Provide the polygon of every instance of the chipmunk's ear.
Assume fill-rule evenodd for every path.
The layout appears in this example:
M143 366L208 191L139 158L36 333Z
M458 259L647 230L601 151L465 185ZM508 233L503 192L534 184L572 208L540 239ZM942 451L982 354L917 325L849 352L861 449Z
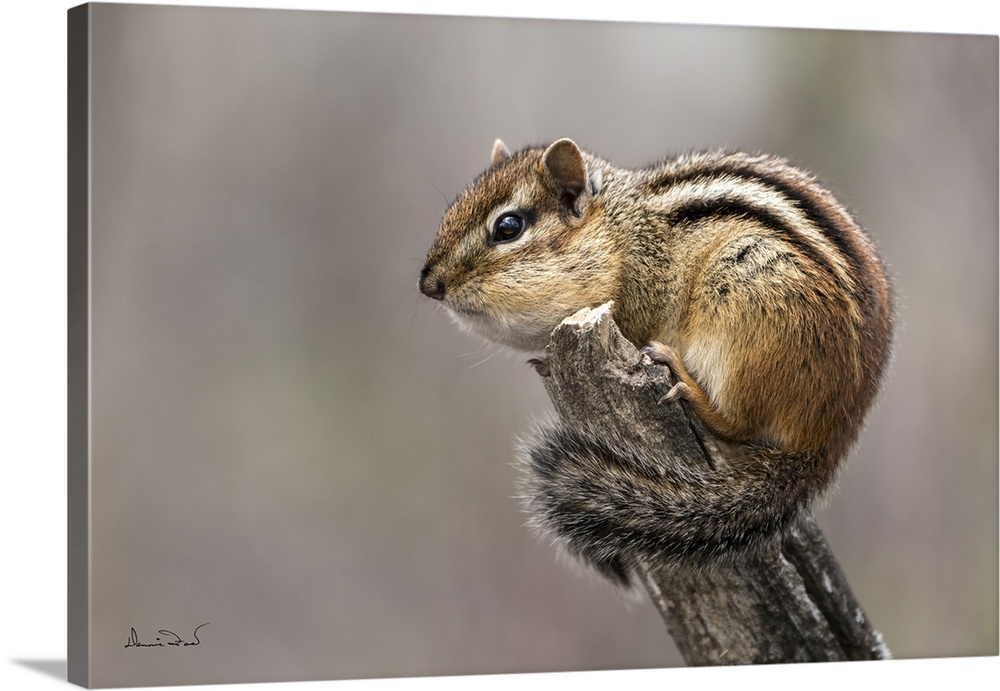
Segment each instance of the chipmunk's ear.
M541 160L542 169L554 188L560 196L560 201L574 212L576 199L586 190L587 180L587 172L582 153L576 144L571 139L560 139L549 146L544 153Z
M491 165L494 166L498 164L509 156L510 152L502 140L498 138L494 142L491 155Z

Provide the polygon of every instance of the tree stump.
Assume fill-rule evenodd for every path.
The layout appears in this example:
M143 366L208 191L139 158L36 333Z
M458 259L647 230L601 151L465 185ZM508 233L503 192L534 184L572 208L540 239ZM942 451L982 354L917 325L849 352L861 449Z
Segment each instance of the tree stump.
M656 563L641 562L638 574L687 664L693 665L889 659L891 654L858 605L819 528L810 516L802 516L765 550L715 561ZM581 429L614 431L616 436L656 453L666 473L697 463L709 469L725 465L724 445L680 406L659 404L670 385L664 368L653 363L622 336L610 315L610 303L593 310L583 310L567 319L554 331L543 360L533 361L563 424Z

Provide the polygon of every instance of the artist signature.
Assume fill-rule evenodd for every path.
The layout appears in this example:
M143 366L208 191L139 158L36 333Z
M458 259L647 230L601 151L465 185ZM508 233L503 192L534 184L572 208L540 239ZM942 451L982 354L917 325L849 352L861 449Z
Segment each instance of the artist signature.
M166 630L159 630L155 642L149 643L140 642L135 628L131 628L129 636L124 647L129 648L184 647L198 646L202 643L198 637L198 631L209 624L205 623L197 627L194 631L191 637L194 640L185 640L173 632Z

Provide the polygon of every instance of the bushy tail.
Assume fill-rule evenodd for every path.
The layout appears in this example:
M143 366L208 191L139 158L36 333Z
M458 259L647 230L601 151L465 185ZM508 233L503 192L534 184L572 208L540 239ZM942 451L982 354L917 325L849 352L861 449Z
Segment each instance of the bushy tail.
M684 559L707 564L751 551L776 538L822 489L816 460L764 450L729 463L720 470L693 464L678 470L638 450L611 445L594 435L557 425L540 429L535 438L523 445L519 453L527 474L521 488L535 527L552 536L571 553L581 556L617 584L626 585L640 561L655 565Z

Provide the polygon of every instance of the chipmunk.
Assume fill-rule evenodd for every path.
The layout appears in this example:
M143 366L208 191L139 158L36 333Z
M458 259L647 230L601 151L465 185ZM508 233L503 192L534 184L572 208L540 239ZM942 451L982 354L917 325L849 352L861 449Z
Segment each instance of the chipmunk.
M614 320L627 340L670 370L674 383L664 401L682 401L718 438L750 450L718 469L697 470L666 481L651 479L616 441L562 426L544 430L524 455L531 476L529 502L539 521L573 552L586 558L612 579L624 584L642 560L702 559L747 552L773 538L834 481L837 468L857 437L889 359L893 322L892 290L877 249L848 211L810 175L775 157L724 151L685 154L640 170L624 170L583 150L567 138L545 147L531 147L512 153L497 139L489 167L448 207L419 278L420 291L442 304L463 328L516 349L541 352L557 324L580 309L612 302Z

